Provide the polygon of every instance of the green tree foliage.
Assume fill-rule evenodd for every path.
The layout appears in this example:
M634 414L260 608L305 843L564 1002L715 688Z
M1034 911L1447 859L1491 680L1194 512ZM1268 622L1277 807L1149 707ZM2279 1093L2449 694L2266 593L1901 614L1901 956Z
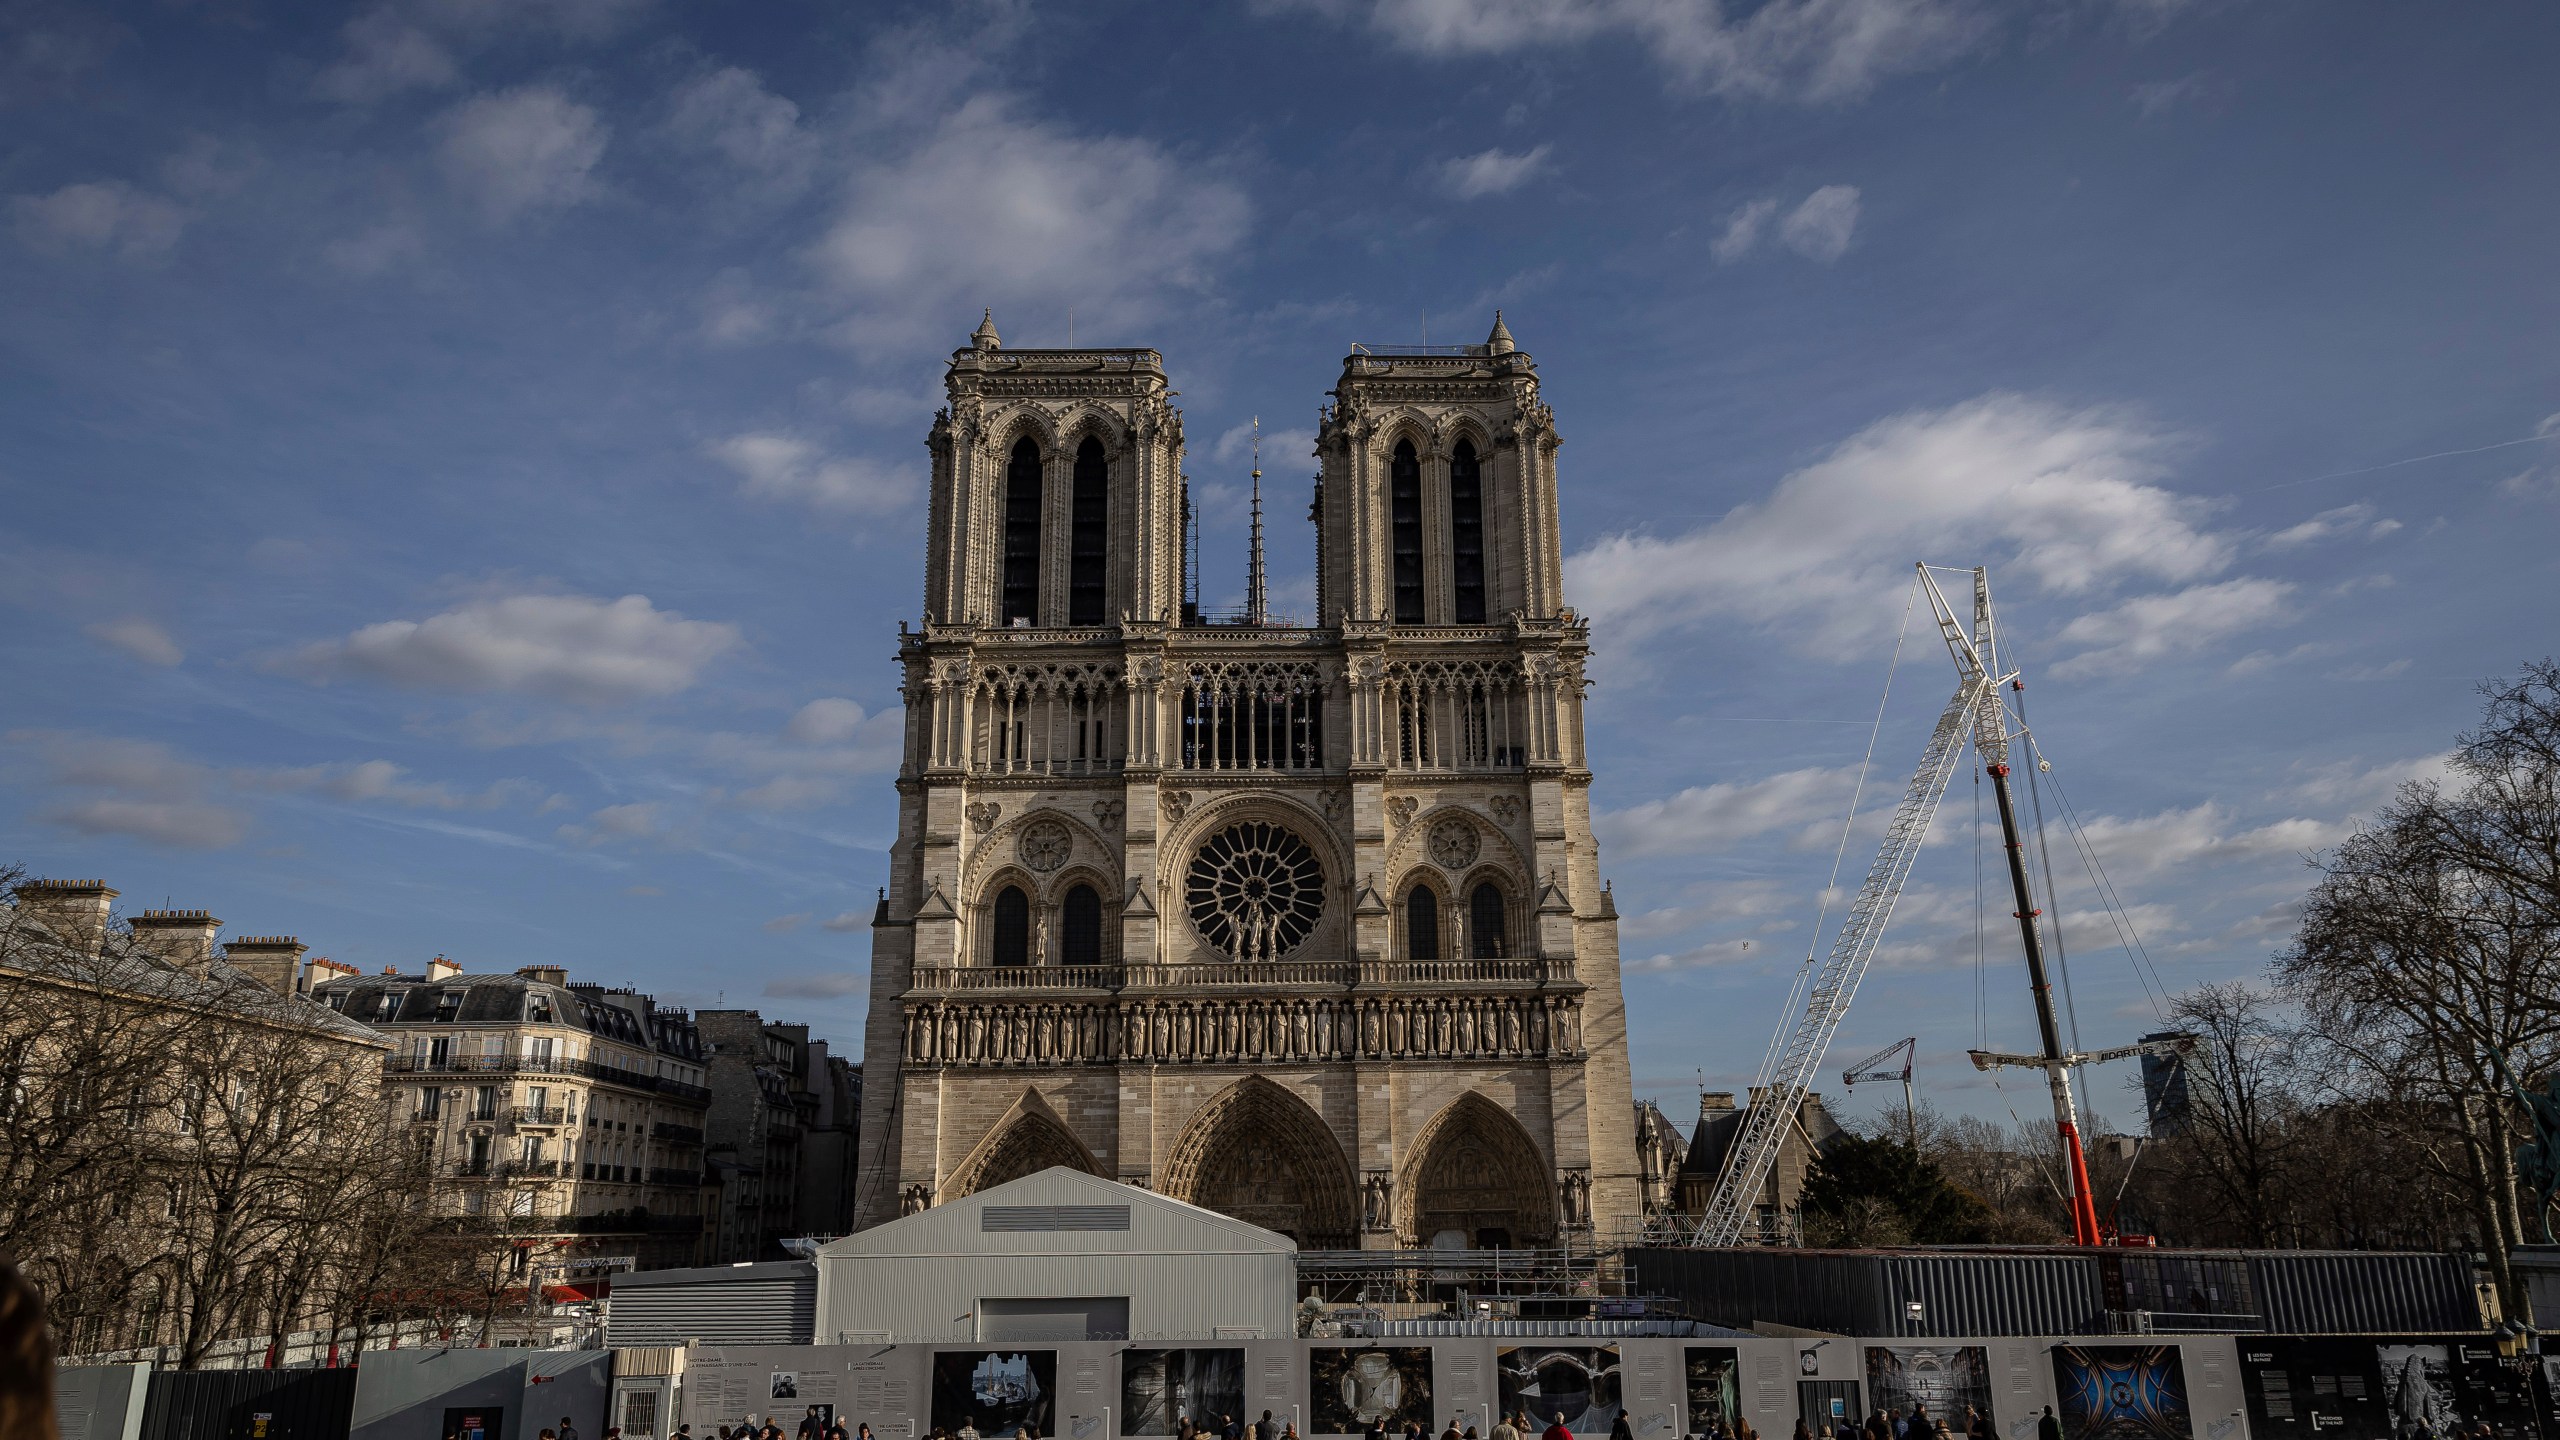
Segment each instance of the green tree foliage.
M1982 1243L1993 1238L1993 1214L1983 1201L1949 1181L1936 1162L1896 1140L1843 1134L1826 1147L1805 1185L1803 1211L1808 1239L1817 1244L1857 1245Z

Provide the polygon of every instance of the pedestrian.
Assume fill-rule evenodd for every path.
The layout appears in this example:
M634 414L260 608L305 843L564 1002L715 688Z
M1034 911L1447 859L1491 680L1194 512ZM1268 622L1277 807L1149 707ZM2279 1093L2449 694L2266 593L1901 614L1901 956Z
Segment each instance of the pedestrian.
M560 1420L557 1432L557 1440L579 1440L578 1434L570 1417L563 1415Z
M983 1440L974 1424L974 1416L964 1416L962 1427L958 1433L957 1440Z
M1196 1440L1198 1430L1186 1413L1179 1416L1176 1431L1177 1440Z
M1814 1440L1811 1428L1805 1419L1800 1416L1793 1428L1791 1440Z
M1220 1440L1244 1440L1244 1425L1231 1414L1221 1414Z
M1302 1440L1294 1419L1284 1424L1281 1440Z
M1519 1428L1514 1423L1513 1416L1506 1414L1498 1419L1490 1433L1489 1440L1524 1440Z
M2037 1436L2039 1440L2063 1440L2063 1429L2051 1406L2043 1406L2042 1415L2038 1422Z
M1575 1440L1571 1432L1560 1417L1552 1420L1548 1427L1541 1433L1541 1440Z
M1622 1409L1612 1422L1609 1440L1634 1440L1633 1432L1627 1416Z
M1440 1440L1462 1440L1462 1433L1459 1419L1453 1416L1447 1423L1440 1436Z
M1737 1416L1734 1420L1732 1434L1733 1440L1760 1440L1759 1435L1746 1417Z
M1914 1400L1906 1427L1907 1440L1934 1440L1936 1428L1926 1411L1924 1403Z
M1270 1410L1265 1409L1252 1427L1252 1440L1279 1440L1279 1429Z
M859 1423L854 1440L874 1440L872 1430L867 1421Z

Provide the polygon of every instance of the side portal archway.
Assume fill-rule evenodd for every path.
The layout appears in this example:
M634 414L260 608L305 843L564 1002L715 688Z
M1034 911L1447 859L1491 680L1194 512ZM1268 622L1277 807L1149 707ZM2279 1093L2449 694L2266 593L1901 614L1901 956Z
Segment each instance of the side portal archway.
M1432 1120L1411 1153L1398 1189L1397 1224L1403 1245L1418 1248L1521 1248L1553 1245L1558 1231L1555 1200L1548 1163L1519 1122L1487 1098L1472 1092L1453 1102Z
M1165 1194L1290 1236L1304 1249L1352 1248L1358 1244L1358 1215L1351 1169L1333 1132L1308 1104L1267 1079L1250 1075L1211 1099L1192 1119L1174 1148L1162 1188Z
M1101 1177L1102 1167L1037 1091L1029 1090L954 1169L945 1187L946 1198L957 1198L1060 1166Z

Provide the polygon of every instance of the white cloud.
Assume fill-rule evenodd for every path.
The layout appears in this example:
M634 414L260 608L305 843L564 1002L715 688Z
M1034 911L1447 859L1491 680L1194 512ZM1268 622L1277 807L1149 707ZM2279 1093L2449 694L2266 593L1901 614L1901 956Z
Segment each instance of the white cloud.
M858 734L867 714L864 707L854 700L838 697L827 697L808 702L795 713L787 727L789 738L808 744L828 745L844 743Z
M735 625L691 619L655 608L645 596L629 595L613 601L578 595L519 595L476 601L419 621L391 620L362 627L343 639L308 645L284 662L319 677L356 676L411 688L467 692L510 691L590 704L608 704L671 694L691 686L704 667L739 643Z
M166 667L179 665L185 658L182 650L161 626L144 617L132 616L115 620L95 623L84 627L84 634L143 663Z
M809 921L810 916L806 911L779 916L764 922L761 928L772 934L786 934L795 932Z
M538 211L565 208L590 197L598 190L592 172L607 147L611 129L592 108L573 101L554 87L535 85L471 97L440 117L439 163L451 185L474 201L488 220L503 222Z
M1710 246L1711 255L1719 263L1731 263L1745 256L1755 247L1778 205L1776 200L1763 198L1749 202L1729 217L1722 231Z
M1792 831L1827 818L1836 819L1846 805L1857 775L1853 768L1805 768L1746 782L1728 782L1684 789L1671 795L1599 816L1596 827L1610 853L1629 856L1709 853L1773 831Z
M797 192L807 184L819 150L816 136L801 124L801 110L795 103L766 89L758 74L733 66L694 78L678 88L672 99L668 130L680 143L718 156L735 170L755 178L759 189L778 197Z
M539 789L521 780L501 780L477 792L462 792L445 783L413 780L402 767L385 759L361 762L234 772L233 782L243 790L317 794L352 803L379 802L414 808L446 810L489 809L540 794Z
M873 912L868 910L846 910L822 922L820 929L832 933L847 933L870 928L873 920Z
M1510 152L1496 148L1442 162L1438 169L1440 185L1455 198L1465 200L1507 194L1544 171L1552 146L1542 144L1523 152Z
M2393 520L2375 520L2376 508L2369 503L2358 503L2325 511L2267 537L2264 543L2270 549L2284 550L2363 532L2369 538L2379 538L2402 528L2400 522Z
M1987 562L2035 589L2067 595L2101 591L2132 579L2184 583L2225 567L2234 546L2201 526L2207 506L2156 485L2175 438L2123 409L2072 408L2016 394L1994 393L1945 410L1910 412L1877 422L1781 480L1766 500L1740 507L1712 525L1677 536L1607 536L1571 558L1569 591L1580 607L1629 641L1713 615L1763 625L1790 623L1810 650L1846 655L1869 643L1889 620L1916 558L1949 555Z
M2056 640L2065 647L2085 647L2051 667L2057 677L2098 674L2135 668L2145 662L2198 649L2235 634L2278 623L2293 617L2294 584L2261 578L2240 578L2176 591L2137 596L2107 610L2079 616L2063 627Z
M38 819L86 836L123 836L170 848L221 849L237 843L247 832L247 816L213 798L215 774L156 743L62 732L19 731L7 738L33 751L39 780L61 793L57 801L38 810Z
M1404 49L1439 58L1533 51L1603 39L1631 41L1686 86L1723 96L1827 101L1857 96L1885 77L1935 68L1970 52L1991 37L1985 8L1965 0L1766 0L1735 21L1720 0L1378 0L1368 9L1370 24ZM1317 3L1310 8L1339 11L1339 4Z
M2176 109L2202 100L2208 93L2207 79L2201 72L2171 80L2140 83L2132 87L2130 97L2141 119L2149 120Z
M943 118L917 144L857 170L845 206L808 256L817 270L855 308L846 331L870 345L943 333L957 345L980 306L993 305L1001 323L1008 304L1032 301L1051 314L1075 304L1083 334L1100 338L1158 312L1167 293L1203 287L1211 265L1244 238L1249 205L1238 187L1194 170L1147 139L1088 136L1020 117L1004 97L978 96Z
M2362 814L2388 800L2403 784L2415 781L2440 782L2452 772L2452 752L2442 752L2373 764L2354 759L2297 768L2300 777L2281 789L2278 794L2291 802L2332 809L2351 814Z
M372 103L414 90L446 88L458 82L459 74L452 56L443 42L387 5L375 7L349 20L341 29L344 48L340 57L314 77L313 92L322 98L352 104Z
M591 847L618 841L632 841L662 838L666 833L660 805L655 802L638 802L600 808L592 813L585 824L564 824L557 829L562 840Z
M1800 254L1827 264L1837 261L1847 250L1860 215L1860 191L1855 187L1837 184L1824 186L1811 193L1779 225L1780 242Z
M165 255L175 244L188 221L188 213L176 203L138 189L120 179L69 184L46 195L12 196L11 206L20 238L32 248L52 253L111 250L126 259L149 260Z
M396 220L373 225L353 235L334 240L323 248L323 259L333 267L350 275L371 277L416 263L426 254L424 240L412 225Z
M2212 801L2143 817L2095 816L2083 823L2084 836L2111 880L2124 881L2206 861L2220 865L2302 855L2333 843L2347 832L2345 821L2290 817L2241 829L2232 811Z
M749 432L710 443L705 452L741 476L744 492L752 496L800 502L819 510L847 514L873 514L896 509L912 499L918 478L913 472L860 457L830 457L814 444L793 436L768 432Z
M1261 453L1267 481L1275 474L1295 475L1312 469L1315 444L1314 430L1305 428L1278 429L1266 427L1261 431ZM1212 448L1212 457L1223 465L1243 467L1249 464L1253 453L1254 427L1250 421L1230 428L1221 434Z

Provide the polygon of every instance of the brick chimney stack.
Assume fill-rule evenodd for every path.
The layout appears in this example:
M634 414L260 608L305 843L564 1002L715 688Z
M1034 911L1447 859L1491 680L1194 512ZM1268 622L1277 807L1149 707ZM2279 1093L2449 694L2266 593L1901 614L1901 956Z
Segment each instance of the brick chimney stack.
M308 948L292 936L253 936L235 939L223 947L225 962L280 994L292 995L303 991L302 959Z
M438 982L463 973L464 967L442 955L438 955L429 962L425 970L426 979L430 982Z
M118 892L97 879L73 880L37 879L20 884L13 893L23 912L42 923L67 943L95 955L100 951Z
M222 923L205 910L146 910L130 921L136 945L172 966L197 970L205 968L213 958L214 942Z

